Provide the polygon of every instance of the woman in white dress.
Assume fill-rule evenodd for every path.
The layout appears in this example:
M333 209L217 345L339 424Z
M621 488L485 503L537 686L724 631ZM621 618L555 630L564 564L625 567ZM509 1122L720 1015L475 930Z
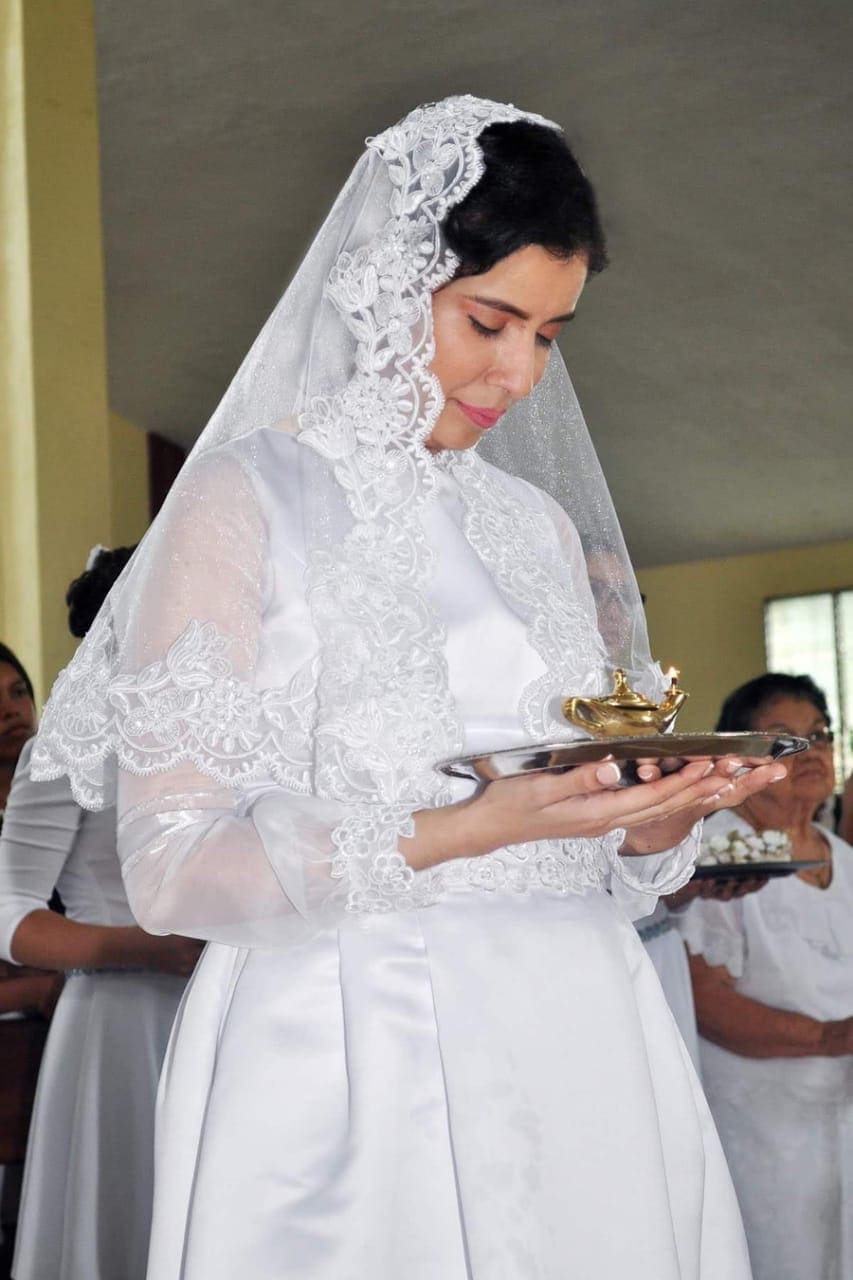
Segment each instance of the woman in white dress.
M770 883L762 892L727 904L698 899L678 921L689 946L701 1040L702 1073L739 1196L756 1280L853 1280L853 1212L849 1191L853 1185L853 848L811 820L833 788L832 738L825 697L808 677L767 674L734 691L724 706L719 729L787 732L810 738L812 748L791 760L789 779L761 794L752 795L733 813L714 815L706 833L784 831L790 836L794 858L819 860L818 868Z
M12 1274L16 1280L141 1280L145 1275L153 1180L154 1103L161 1064L177 1006L200 949L193 939L151 936L136 925L127 902L116 852L115 809L87 812L75 803L67 779L32 781L29 741L21 754L8 801L0 847L0 956L13 963L66 971L66 981L55 1010L43 1057L30 1128ZM69 620L74 634L84 634L130 552L100 550L91 565L69 590ZM58 889L67 915L47 909L53 890Z
M26 742L36 733L37 721L33 686L26 669L12 650L0 642L0 834L15 771ZM54 975L6 963L0 957L0 1016L11 1015L15 1017L23 1013L37 1013L49 1019L56 1002L58 981Z
M599 1280L743 1280L749 1273L738 1210L703 1095L629 916L690 876L696 815L744 796L784 770L764 765L734 782L701 762L665 779L645 768L643 786L622 788L613 762L475 787L447 779L435 765L462 752L572 735L558 708L567 691L602 691L617 660L651 693L664 685L648 654L636 586L609 654L598 633L581 540L625 548L555 340L604 253L593 194L556 127L506 106L465 97L426 106L370 142L292 284L253 347L88 644L57 684L36 750L42 775L66 771L86 804L105 803L117 759L121 857L133 910L146 927L211 939L176 1022L161 1087L150 1280L364 1280L511 1280L593 1275ZM572 520L542 490L473 454L483 436L564 490Z

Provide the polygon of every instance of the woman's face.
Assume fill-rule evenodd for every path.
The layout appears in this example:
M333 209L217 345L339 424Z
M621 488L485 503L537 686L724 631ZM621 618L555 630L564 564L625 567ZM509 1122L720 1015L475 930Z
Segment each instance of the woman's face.
M15 764L26 741L35 733L36 727L35 707L26 685L15 667L5 662L0 662L0 764Z
M807 804L816 809L831 793L834 787L833 747L828 743L815 743L806 751L787 759L788 777L773 788L774 799L783 803L790 801ZM763 705L753 718L752 729L761 732L782 732L804 737L827 728L826 719L818 708L807 699L780 695Z
M498 422L505 411L532 391L544 372L551 347L563 325L572 318L587 277L587 261L582 255L563 262L535 244L514 252L483 274L456 279L435 293L432 300L435 352L431 368L441 384L446 403L426 443L431 451L469 449Z

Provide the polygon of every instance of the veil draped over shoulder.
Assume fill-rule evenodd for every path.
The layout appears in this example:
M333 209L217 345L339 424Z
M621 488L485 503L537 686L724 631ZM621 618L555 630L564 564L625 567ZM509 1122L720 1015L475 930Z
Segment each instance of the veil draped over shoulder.
M640 600L612 504L561 356L555 348L538 389L510 411L488 442L489 464L474 452L432 455L424 446L444 402L434 374L431 293L453 277L458 263L442 239L443 217L474 187L483 170L478 135L490 124L525 119L556 127L507 105L458 96L417 109L397 125L370 140L296 275L254 344L182 470L168 499L49 699L33 754L34 777L68 776L79 804L97 809L118 799L127 861L150 856L159 831L185 830L188 866L202 821L220 823L223 861L241 819L251 811L257 840L298 915L324 917L338 911L419 905L435 894L438 872L411 872L396 848L415 811L449 802L447 782L433 766L463 749L462 724L449 686L443 627L428 593L436 555L427 530L429 508L444 474L452 475L466 502L465 532L503 597L524 621L548 673L526 690L519 715L530 741L575 735L557 710L567 693L600 692L607 667L623 666L646 693L660 692L663 678L651 661ZM287 574L309 604L313 636L268 613ZM284 530L293 554L285 565L266 554L273 527ZM542 488L539 512L521 501L507 472ZM206 906L227 941L231 889ZM585 558L594 591L578 592L566 567ZM273 912L261 875L257 891L259 919ZM288 847L286 866L268 853L276 839ZM169 928L168 914L150 919L151 927ZM172 874L159 868L159 892Z

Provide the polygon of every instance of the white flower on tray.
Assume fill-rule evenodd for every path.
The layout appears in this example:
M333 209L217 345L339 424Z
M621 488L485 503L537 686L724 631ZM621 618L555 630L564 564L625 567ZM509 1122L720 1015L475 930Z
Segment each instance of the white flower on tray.
M738 830L733 830L724 835L720 834L711 836L703 842L699 865L722 865L769 861L792 861L792 851L789 837L784 831L770 830L759 833L746 834Z

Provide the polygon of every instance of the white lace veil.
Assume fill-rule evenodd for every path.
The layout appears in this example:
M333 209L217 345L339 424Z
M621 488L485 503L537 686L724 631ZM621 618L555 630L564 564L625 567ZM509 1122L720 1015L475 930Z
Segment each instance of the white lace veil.
M443 405L442 390L428 368L433 354L431 294L459 265L442 240L441 221L483 173L478 136L491 123L538 119L505 105L460 96L416 109L399 124L370 141L291 284L261 332L181 472L172 492L68 668L59 676L46 709L33 758L34 777L68 775L80 804L98 808L114 799L115 766L140 777L191 767L224 787L267 785L356 805L368 826L446 799L433 764L462 748L461 726L447 680L442 626L427 600L433 551L424 532L424 513L443 470L453 471L472 503L546 545L546 528L522 513L497 474L474 455L433 457L423 445ZM528 623L549 668L550 685L531 694L524 722L529 734L572 734L555 709L556 696L600 686L606 666L622 665L650 693L661 688L660 673L651 663L639 596L606 486L560 354L554 350L545 376L533 395L513 408L488 442L491 461L549 491L567 511L586 555L599 615L587 600L572 599L547 553L522 587L512 569L492 568L500 589ZM258 622L275 570L264 557L263 511L253 495L267 483L269 433L288 435L288 474L302 514L306 590L319 647L308 645L286 690L267 681ZM587 637L585 653L561 651L560 608ZM542 614L543 592L553 604L553 617ZM578 541L567 524L570 555Z

